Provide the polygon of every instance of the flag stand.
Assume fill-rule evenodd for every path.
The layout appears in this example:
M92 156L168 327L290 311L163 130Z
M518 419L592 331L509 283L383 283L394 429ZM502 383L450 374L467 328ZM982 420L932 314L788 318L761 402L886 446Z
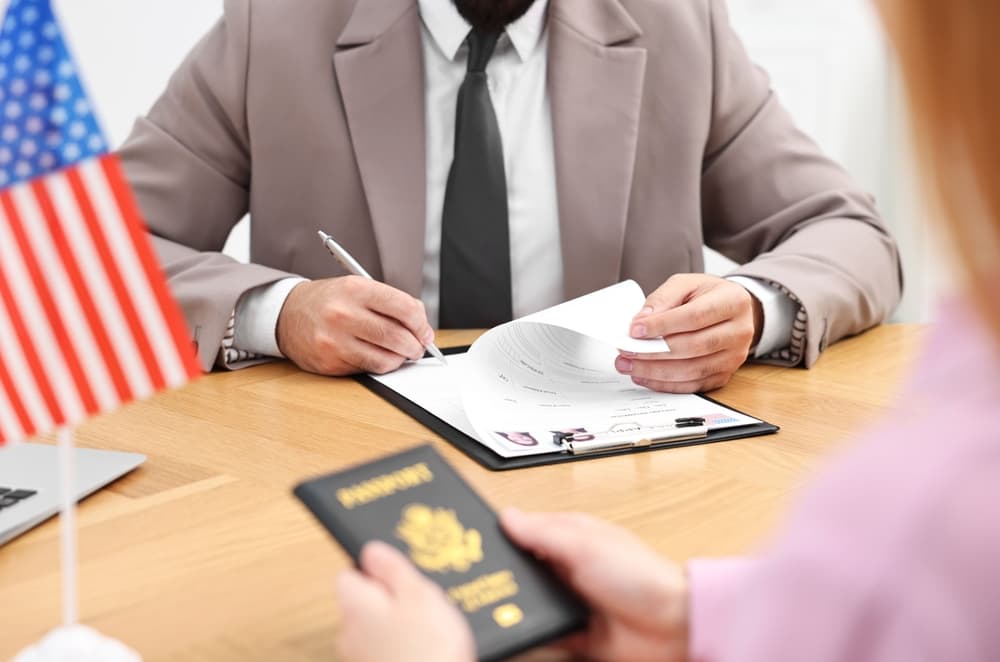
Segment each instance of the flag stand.
M78 571L75 486L76 480L75 461L73 449L73 428L63 425L57 432L59 452L61 505L60 520L62 603L63 627L70 627L77 624L79 616L78 587Z
M60 426L57 432L57 438L60 478L60 528L62 607L62 627L53 630L39 643L22 651L14 657L13 662L141 662L141 656L120 642L102 635L91 628L79 625L78 558L76 514L76 472L74 446L74 429L69 426Z

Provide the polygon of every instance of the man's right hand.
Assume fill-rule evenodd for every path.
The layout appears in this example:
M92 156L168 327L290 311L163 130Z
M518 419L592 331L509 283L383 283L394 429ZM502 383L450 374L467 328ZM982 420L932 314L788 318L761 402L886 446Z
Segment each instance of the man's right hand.
M278 317L276 336L280 351L301 368L314 373L337 376L365 372L383 374L394 370L407 360L423 357L425 345L434 341L434 332L430 325L422 302L399 290L380 282L354 275L300 283L290 292Z

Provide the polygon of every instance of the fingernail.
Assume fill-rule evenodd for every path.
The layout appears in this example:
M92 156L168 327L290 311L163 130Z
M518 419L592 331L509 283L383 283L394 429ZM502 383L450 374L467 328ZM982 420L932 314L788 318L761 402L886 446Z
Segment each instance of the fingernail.
M422 344L427 345L432 343L435 338L435 334L433 330L429 328L423 335L421 339Z
M633 369L633 362L629 359L622 357L618 357L615 362L616 369L623 374L630 374Z
M634 358L638 355L637 354L633 352L623 350L619 350L620 354L620 356L628 358Z
M652 313L654 309L650 306L646 306L640 311L639 315L647 315Z
M633 377L632 380L634 384L645 387L648 386L648 382L646 379Z
M636 324L631 327L630 333L633 338L644 338L646 335L647 329L644 324Z

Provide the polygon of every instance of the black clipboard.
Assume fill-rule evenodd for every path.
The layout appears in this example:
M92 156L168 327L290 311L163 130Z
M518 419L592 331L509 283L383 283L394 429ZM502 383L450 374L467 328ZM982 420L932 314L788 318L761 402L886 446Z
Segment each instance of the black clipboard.
M595 459L617 455L654 451L663 449L733 440L773 434L779 431L780 427L767 422L709 431L705 437L666 442L655 446L601 451L583 454L574 454L566 451L506 458L496 453L484 444L454 427L404 396L368 375L359 375L354 378L364 386L398 408L447 441L471 458L490 470L499 471L547 465L564 462ZM465 353L468 346L441 349L445 355ZM699 393L699 397L742 414L745 413Z

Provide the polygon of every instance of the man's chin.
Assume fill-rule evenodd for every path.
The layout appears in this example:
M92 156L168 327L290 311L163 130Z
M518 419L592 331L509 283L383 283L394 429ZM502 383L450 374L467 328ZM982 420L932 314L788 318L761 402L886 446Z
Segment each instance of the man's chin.
M499 31L522 16L534 2L534 0L452 0L459 12L473 28L488 32Z

